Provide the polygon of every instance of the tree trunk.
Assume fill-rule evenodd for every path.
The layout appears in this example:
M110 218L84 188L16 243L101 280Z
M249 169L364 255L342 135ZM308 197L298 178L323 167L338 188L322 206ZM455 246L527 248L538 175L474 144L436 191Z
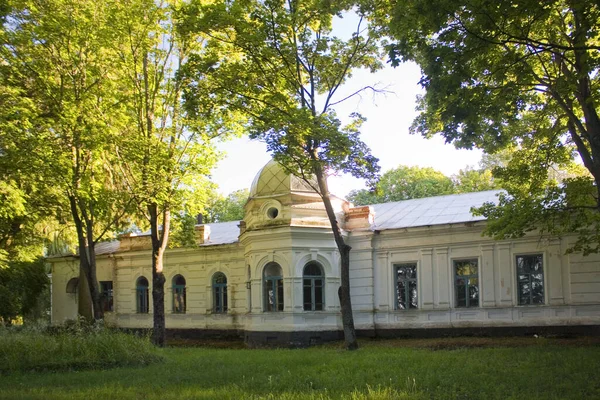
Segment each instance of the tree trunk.
M78 287L77 286L78 315L82 316L88 321L92 321L94 316L93 311L93 305L91 301L91 297L87 278L80 264L79 278Z
M87 250L88 260L87 277L93 309L93 316L96 321L104 319L104 311L102 307L100 290L98 281L97 279L96 266L95 243L94 245L93 236L87 236L88 242ZM87 230L91 232L91 229Z
M163 223L162 232L159 232L158 215L158 207L156 203L151 203L148 207L151 229L152 253L152 277L153 285L152 289L153 309L153 343L159 347L163 347L165 343L166 335L164 290L165 278L163 271L163 256L168 240L168 235L170 227L170 215L168 211L163 211Z
M335 241L341 256L341 285L338 292L341 308L342 320L345 344L348 350L354 350L358 349L351 302L349 268L350 270L350 253L351 247L346 244L340 230L331 201L330 195L324 173L320 167L314 169L320 192L333 232Z
M87 283L88 290L80 292L79 299L80 301L79 312L85 312L84 317L91 319L99 320L103 318L103 312L100 301L99 287L96 275L96 266L95 247L93 241L93 237L89 236L93 234L93 226L91 226L91 221L87 221L85 228L78 209L77 202L75 196L69 196L69 200L78 238L78 242L80 265L80 276L83 275ZM90 315L88 315L87 307L85 303L90 302L92 306ZM88 301L82 296L89 296Z

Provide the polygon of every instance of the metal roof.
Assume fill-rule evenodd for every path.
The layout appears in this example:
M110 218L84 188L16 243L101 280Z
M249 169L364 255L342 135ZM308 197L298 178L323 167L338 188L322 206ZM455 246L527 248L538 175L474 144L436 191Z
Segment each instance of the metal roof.
M238 241L238 237L240 232L239 227L240 221L230 221L232 222L227 222L207 224L210 228L210 234L207 242L201 245L202 246L234 243Z
M488 191L432 197L371 205L374 210L374 230L396 229L422 226L481 221L486 219L482 216L472 216L471 207L478 207L487 202L497 203L497 197L501 190Z
M375 214L372 230L385 230L434 225L471 222L485 220L484 216L472 216L471 207L478 207L487 202L497 203L498 194L502 192L501 190L488 191L432 197L371 205ZM210 235L208 241L200 246L208 246L234 243L238 241L240 220L228 222L205 224L210 227ZM120 248L120 242L117 240L108 242L101 242L96 245L96 255L117 253ZM64 254L48 257L53 258L68 256L74 254Z
M240 221L205 224L210 227L210 235L208 241L200 246L207 246L234 243L238 241L239 231L239 225ZM96 255L112 254L120 250L120 240L114 240L112 241L101 242L95 245L95 251ZM72 252L67 254L60 254L51 256L47 258L60 258L74 255ZM145 236L150 235L145 232L137 236Z

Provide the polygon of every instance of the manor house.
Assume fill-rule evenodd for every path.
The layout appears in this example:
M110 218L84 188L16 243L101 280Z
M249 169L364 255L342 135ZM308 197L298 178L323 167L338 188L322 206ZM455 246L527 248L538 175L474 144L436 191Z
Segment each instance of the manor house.
M351 247L351 292L355 323L359 335L382 336L425 336L459 334L529 334L549 332L597 332L600 325L600 257L565 253L573 239L548 237L532 234L518 239L497 241L482 235L486 222L483 217L471 215L471 207L497 200L497 190L355 207L342 198L333 197L333 203L347 242ZM337 293L340 282L340 259L321 198L303 181L286 173L276 162L271 161L259 171L252 184L243 221L196 225L197 246L169 249L164 257L166 325L168 333L198 337L213 335L242 337L250 345L272 344L280 345L317 343L342 337L340 307ZM124 235L117 241L97 245L97 274L103 297L106 323L122 328L151 328L152 322L150 239L148 235ZM52 323L57 324L76 317L78 306L78 259L76 255L49 258L52 268Z

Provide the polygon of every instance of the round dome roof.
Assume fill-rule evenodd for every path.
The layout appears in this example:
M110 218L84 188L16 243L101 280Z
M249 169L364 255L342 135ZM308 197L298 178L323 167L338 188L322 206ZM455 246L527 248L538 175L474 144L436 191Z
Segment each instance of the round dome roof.
M303 180L295 176L284 171L281 165L274 160L271 160L260 170L253 181L250 190L250 197L263 197L294 192L307 192L314 193L315 191Z

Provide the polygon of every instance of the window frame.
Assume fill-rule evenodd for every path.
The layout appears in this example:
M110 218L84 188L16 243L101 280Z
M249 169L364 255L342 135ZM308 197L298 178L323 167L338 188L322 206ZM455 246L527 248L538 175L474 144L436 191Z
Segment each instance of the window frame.
M103 312L114 312L114 286L113 281L99 281L100 295L101 302L102 304ZM108 289L106 288L107 284L110 284Z
M514 268L514 272L513 276L515 280L515 294L516 300L514 304L520 307L534 307L543 306L547 304L547 289L546 291L547 286L545 269L546 261L545 252L528 252L526 253L519 253L513 254ZM520 304L520 287L519 283L518 262L518 257L527 257L540 256L542 264L542 291L543 289L542 302L540 303L530 303Z
M212 292L213 296L213 303L212 312L216 314L226 314L228 311L228 302L227 287L228 283L226 274L220 271L213 274L211 281ZM217 283L216 281L222 275L225 279L225 283ZM220 302L216 301L220 298Z
M405 311L416 310L420 309L420 303L419 276L419 270L417 261L407 261L405 262L396 262L392 263L392 270L394 286L393 296L393 309L396 311ZM410 265L414 266L415 270L415 279L402 279L406 282L410 282L414 281L416 287L417 297L417 307L410 307L403 309L399 307L398 300L398 275L397 270L403 266L407 266ZM410 294L409 290L406 291L405 300L406 304L410 304L409 298Z
M187 311L187 296L186 289L187 281L184 276L180 274L176 274L171 280L172 284L172 314L185 314ZM181 310L176 309L176 298L178 295L182 296L183 302L183 309ZM174 283L180 277L183 279L184 283L183 285Z
M273 262L269 262L263 268L262 278L263 286L263 312L283 312L285 307L284 299L285 293L283 285L283 269L279 263ZM268 267L273 264L277 265L280 271L281 275L271 275L267 276L266 273ZM274 292L274 304L273 309L269 309L269 297L268 293L269 287L269 282ZM281 300L279 297L279 290L281 287Z
M454 308L465 309L480 308L482 303L480 285L480 265L481 265L479 257L462 257L460 258L452 259L451 266L451 271L453 278L453 289L454 293L453 300L453 304ZM456 262L468 262L470 261L475 261L477 266L477 275L459 275L463 279L471 279L476 277L477 281L477 285L472 285L467 282L465 286L465 305L463 306L458 304L458 293L457 282L459 277L456 273ZM470 305L470 292L469 288L473 286L477 287L477 306Z
M323 267L318 261L310 261L304 265L302 276L302 289L303 311L309 312L324 311L325 309L325 276ZM315 265L320 271L320 275L307 275L305 271L310 265ZM306 309L307 302L305 296L305 288L310 287L310 309ZM321 298L320 309L316 309L317 304L316 299L317 290L321 291ZM321 282L320 289L316 284L317 280ZM305 285L305 281L310 281L309 286Z
M149 295L149 291L150 285L148 280L145 276L141 276L136 279L136 314L148 314L150 309ZM140 285L140 279L144 279L148 285L144 286ZM144 302L145 304L145 311L142 307ZM144 301L140 301L143 297Z

